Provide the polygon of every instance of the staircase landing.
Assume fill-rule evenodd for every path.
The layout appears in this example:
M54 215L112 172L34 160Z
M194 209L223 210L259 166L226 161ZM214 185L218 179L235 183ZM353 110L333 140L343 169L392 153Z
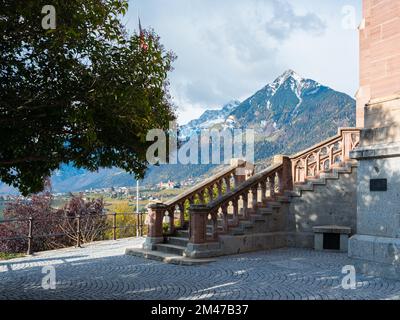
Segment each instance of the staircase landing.
M154 251L134 248L135 249L126 249L125 254L128 255L139 257L152 260L158 261L169 264L182 265L187 266L191 266L207 264L216 261L216 259L194 259L175 254L158 251Z

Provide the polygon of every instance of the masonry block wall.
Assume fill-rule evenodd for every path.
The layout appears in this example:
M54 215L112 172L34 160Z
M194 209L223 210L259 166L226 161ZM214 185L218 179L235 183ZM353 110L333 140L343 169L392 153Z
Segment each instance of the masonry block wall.
M363 0L363 15L364 19L360 26L360 88L357 95L357 127L371 127L373 124L365 122L364 106L372 100L379 98L389 97L400 93L400 0Z
M288 246L293 247L314 248L314 236L313 227L328 225L334 225L350 227L354 235L357 231L357 190L356 186L357 178L357 168L353 167L351 173L343 173L339 175L339 179L331 179L327 180L326 185L314 185L314 191L304 191L301 197L294 197L290 203L287 229L288 233Z

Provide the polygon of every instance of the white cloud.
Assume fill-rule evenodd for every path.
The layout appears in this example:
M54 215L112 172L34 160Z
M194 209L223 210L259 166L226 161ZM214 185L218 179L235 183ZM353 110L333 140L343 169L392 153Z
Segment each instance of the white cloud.
M137 16L139 11L143 26L151 26L161 36L161 40L167 48L172 50L179 56L174 65L175 69L171 75L171 92L178 107L179 122L182 124L198 116L207 108L217 108L232 99L244 99L271 81L285 70L291 68L306 77L310 77L334 88L353 95L358 87L358 46L356 30L345 30L342 26L342 6L353 4L360 13L360 5L357 0L336 0L328 1L306 0L165 0L137 0L131 1L127 19L129 29L137 28Z

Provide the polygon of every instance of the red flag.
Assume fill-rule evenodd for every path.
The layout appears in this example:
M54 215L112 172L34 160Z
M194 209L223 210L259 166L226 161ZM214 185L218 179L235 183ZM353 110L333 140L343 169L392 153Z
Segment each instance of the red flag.
M145 40L145 35L141 25L140 17L139 19L139 23L140 39L140 47L142 50L147 51L148 49L148 45Z

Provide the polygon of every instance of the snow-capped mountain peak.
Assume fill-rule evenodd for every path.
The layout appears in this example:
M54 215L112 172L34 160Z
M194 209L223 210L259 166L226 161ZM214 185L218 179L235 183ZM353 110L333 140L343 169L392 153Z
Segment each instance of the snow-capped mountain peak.
M180 127L180 139L184 140L192 135L198 133L202 129L207 129L211 128L215 126L220 126L225 127L227 120L229 123L229 127L231 126L232 120L229 116L240 104L241 102L237 100L232 100L227 103L220 109L214 110L207 110L197 119L191 121L187 124Z
M292 90L297 92L299 93L303 88L303 86L306 81L306 80L294 71L290 69L286 71L272 82L271 84L267 85L271 90L273 94L283 85L289 84L290 85Z
M286 71L275 80L274 83L278 83L281 85L285 82L290 78L293 78L296 82L300 83L305 79L298 74L294 71L290 69Z

